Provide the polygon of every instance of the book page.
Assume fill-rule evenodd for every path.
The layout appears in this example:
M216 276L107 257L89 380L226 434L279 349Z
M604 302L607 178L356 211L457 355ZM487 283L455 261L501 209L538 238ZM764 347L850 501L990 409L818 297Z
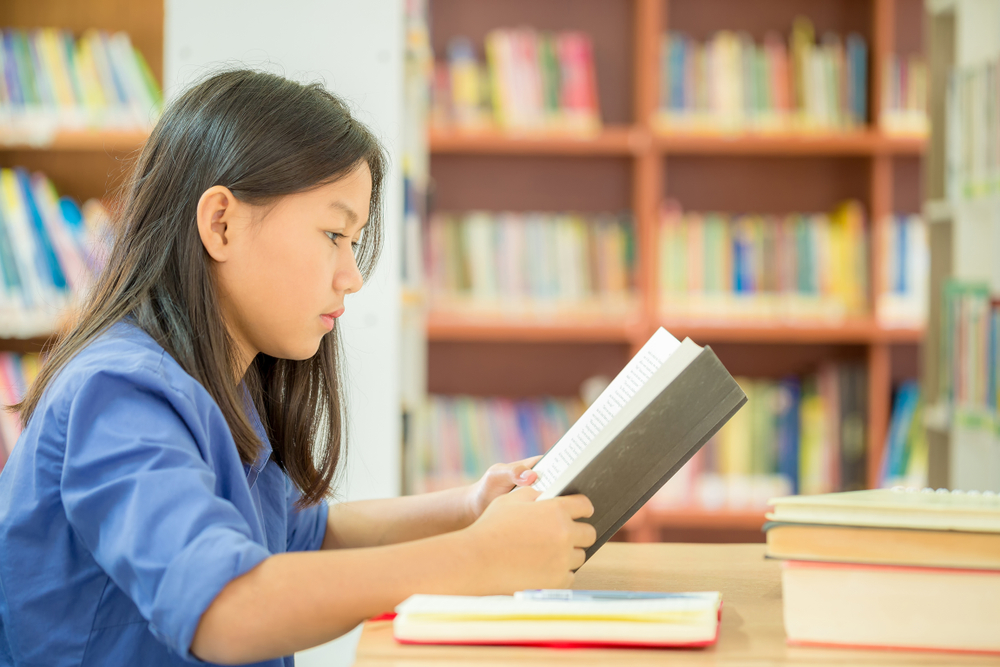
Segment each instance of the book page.
M649 380L680 345L678 340L661 327L654 334L598 398L556 444L546 454L533 469L540 477L531 487L542 492L570 466L577 457L594 439L608 423Z

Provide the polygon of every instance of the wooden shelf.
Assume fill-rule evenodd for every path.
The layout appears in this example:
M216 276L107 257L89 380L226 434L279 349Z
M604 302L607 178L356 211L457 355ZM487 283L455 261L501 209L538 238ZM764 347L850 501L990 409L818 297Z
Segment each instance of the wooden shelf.
M760 530L765 522L765 509L753 510L735 510L731 509L711 510L696 508L666 508L647 505L643 512L643 520L649 527L661 529L699 529L722 530Z
M427 322L427 338L432 341L499 341L538 342L593 342L630 343L643 335L644 329L636 317L599 321L595 318L554 318L545 321L527 318L509 319L463 316L430 312Z
M93 151L128 152L139 149L148 137L150 133L146 130L66 130L56 132L52 137L40 142L17 136L0 133L0 151L65 151L84 152Z
M645 325L634 317L615 322L593 317L574 317L549 319L481 317L448 313L432 313L428 315L427 330L428 339L435 341L606 342L642 343L654 326L662 326L678 338L690 337L697 342L827 344L915 343L922 341L923 331L919 329L887 329L878 326L870 320L862 320L827 326L816 324L807 325L746 323L736 324L704 324L665 319L653 325Z
M431 128L429 135L430 151L435 154L594 155L639 155L653 148L666 154L741 155L852 155L867 156L879 154L917 155L923 154L925 140L917 137L887 135L874 130L834 133L760 133L708 134L660 133L652 135L642 126L611 126L593 135L530 133L507 133L499 131L466 132Z
M429 135L429 146L431 154L470 154L555 155L628 155L640 152L649 145L648 134L638 128L629 126L610 126L595 134L508 133L498 131L466 132L431 129Z
M667 133L656 134L655 145L662 152L670 154L727 155L767 155L868 156L878 154L922 154L925 141L917 138L888 136L874 130L837 133L761 134L747 133L726 135Z
M919 342L923 336L923 331L918 329L887 329L880 327L870 320L861 320L829 325L780 323L704 324L668 320L662 320L660 324L678 338L688 336L697 341L722 342L787 343L812 344L867 344L879 342L891 343L896 342L904 343Z

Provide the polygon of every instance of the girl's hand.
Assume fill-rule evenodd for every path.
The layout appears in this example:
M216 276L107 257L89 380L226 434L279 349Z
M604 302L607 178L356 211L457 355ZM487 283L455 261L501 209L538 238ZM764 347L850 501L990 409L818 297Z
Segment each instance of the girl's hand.
M490 467L479 481L467 488L467 505L470 524L478 519L493 500L508 493L517 486L528 486L537 481L538 474L530 470L542 457L541 455L507 464L496 464Z
M469 538L469 552L479 557L475 579L479 588L477 595L508 594L518 590L538 588L569 588L574 580L574 572L585 562L585 550L596 541L596 531L592 525L576 520L593 515L593 505L585 496L577 494L535 502L540 492L529 487L517 489L496 499L472 525L461 532Z

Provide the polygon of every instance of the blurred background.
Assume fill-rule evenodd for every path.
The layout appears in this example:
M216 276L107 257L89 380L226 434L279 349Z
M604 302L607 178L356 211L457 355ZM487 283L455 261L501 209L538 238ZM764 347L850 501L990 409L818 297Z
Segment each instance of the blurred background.
M1000 0L318 0L197 2L193 0L4 0L0 13L0 403L15 403L37 372L41 352L99 268L119 186L165 102L215 67L244 63L303 81L322 81L383 139L391 155L387 247L378 271L341 319L348 356L352 442L338 500L413 493L471 482L493 462L525 458L550 447L658 327L713 348L751 400L615 537L640 541L762 541L767 499L780 495L905 485L1000 491L998 395L1000 198ZM14 414L0 413L0 467L21 429Z

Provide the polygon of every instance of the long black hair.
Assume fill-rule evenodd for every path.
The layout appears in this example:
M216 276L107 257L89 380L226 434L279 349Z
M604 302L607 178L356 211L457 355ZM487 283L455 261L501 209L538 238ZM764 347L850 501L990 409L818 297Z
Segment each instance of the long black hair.
M252 463L262 447L248 417L240 388L233 381L237 349L223 322L208 255L197 232L196 207L202 192L215 185L227 186L238 200L264 206L280 197L336 181L365 162L372 176L370 219L355 254L362 277L368 278L380 253L382 238L382 196L386 162L385 151L369 129L355 119L343 101L317 84L303 85L269 73L246 70L219 72L188 89L168 106L142 149L124 191L114 227L114 238L108 261L70 328L54 345L24 400L16 407L26 425L46 387L73 356L108 327L128 315L211 394L227 420L242 461ZM344 448L345 424L338 326L323 338L316 355L308 360L285 360L259 353L242 378L272 443L273 457L302 492L302 504L315 504L332 486Z

